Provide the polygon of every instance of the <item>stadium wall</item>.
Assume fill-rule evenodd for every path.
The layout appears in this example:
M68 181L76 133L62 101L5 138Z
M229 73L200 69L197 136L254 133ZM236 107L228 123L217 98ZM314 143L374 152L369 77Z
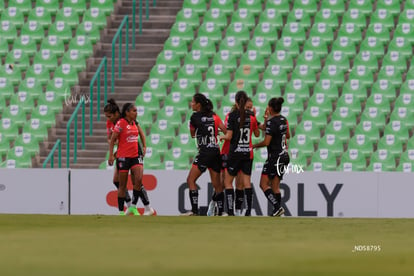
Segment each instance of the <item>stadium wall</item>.
M412 198L414 191L414 185L412 181L414 174L410 173L332 172L304 172L298 173L290 172L282 182L281 187L287 216L338 217L396 218L401 217L414 218L414 202ZM49 214L80 214L84 215L97 214L113 215L117 214L117 197L116 190L112 182L112 171L107 170L27 169L0 169L0 213ZM156 210L158 215L178 215L190 208L186 183L187 171L149 171L145 171L144 182L152 205ZM255 191L253 215L267 215L271 209L258 185L260 177L260 172L253 172L252 180ZM200 187L199 204L202 213L206 211L212 192L212 188L207 172L197 181ZM128 188L132 190L132 185L128 182ZM140 201L137 207L143 207Z

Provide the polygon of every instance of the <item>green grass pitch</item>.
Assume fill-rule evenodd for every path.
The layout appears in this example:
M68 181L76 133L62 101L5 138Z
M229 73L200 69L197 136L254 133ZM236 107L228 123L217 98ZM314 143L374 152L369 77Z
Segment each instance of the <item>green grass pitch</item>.
M15 275L60 275L224 275L412 275L414 268L414 219L349 219L327 218L215 217L141 217L95 216L4 215L0 215L0 272L2 276Z

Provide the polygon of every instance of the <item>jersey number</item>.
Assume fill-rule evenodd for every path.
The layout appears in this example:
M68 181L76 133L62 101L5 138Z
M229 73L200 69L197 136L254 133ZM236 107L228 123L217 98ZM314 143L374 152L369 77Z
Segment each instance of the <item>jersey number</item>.
M246 144L250 142L250 129L248 128L240 128L240 135L239 144Z

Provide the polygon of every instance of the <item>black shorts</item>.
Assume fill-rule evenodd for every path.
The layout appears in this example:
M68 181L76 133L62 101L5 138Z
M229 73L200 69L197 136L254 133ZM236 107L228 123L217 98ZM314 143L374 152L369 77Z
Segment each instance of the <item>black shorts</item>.
M119 157L118 159L117 157L116 165L119 172L127 172L131 169L137 166L143 166L143 161L142 157L127 158L123 157Z
M253 160L251 159L243 159L231 158L228 160L227 169L228 173L232 176L237 176L238 172L242 172L246 175L251 175L253 163Z
M203 154L199 153L195 158L193 162L193 165L198 167L198 168L202 173L206 171L207 168L219 173L220 173L221 169L221 157L219 153L215 154Z
M265 163L263 167L262 174L263 175L267 175L269 179L272 179L277 176L281 180L283 179L283 175L286 173L287 167L290 161L290 158L287 152L285 152L281 154L276 154L272 156L269 156Z
M227 168L228 162L228 155L226 154L222 154L221 157L221 169L224 170Z

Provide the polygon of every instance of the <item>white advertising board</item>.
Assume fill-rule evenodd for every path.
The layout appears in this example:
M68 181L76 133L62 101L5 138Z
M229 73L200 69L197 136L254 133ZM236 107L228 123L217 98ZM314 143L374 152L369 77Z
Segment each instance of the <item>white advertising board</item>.
M27 214L68 214L68 170L64 169L0 169L0 213Z

